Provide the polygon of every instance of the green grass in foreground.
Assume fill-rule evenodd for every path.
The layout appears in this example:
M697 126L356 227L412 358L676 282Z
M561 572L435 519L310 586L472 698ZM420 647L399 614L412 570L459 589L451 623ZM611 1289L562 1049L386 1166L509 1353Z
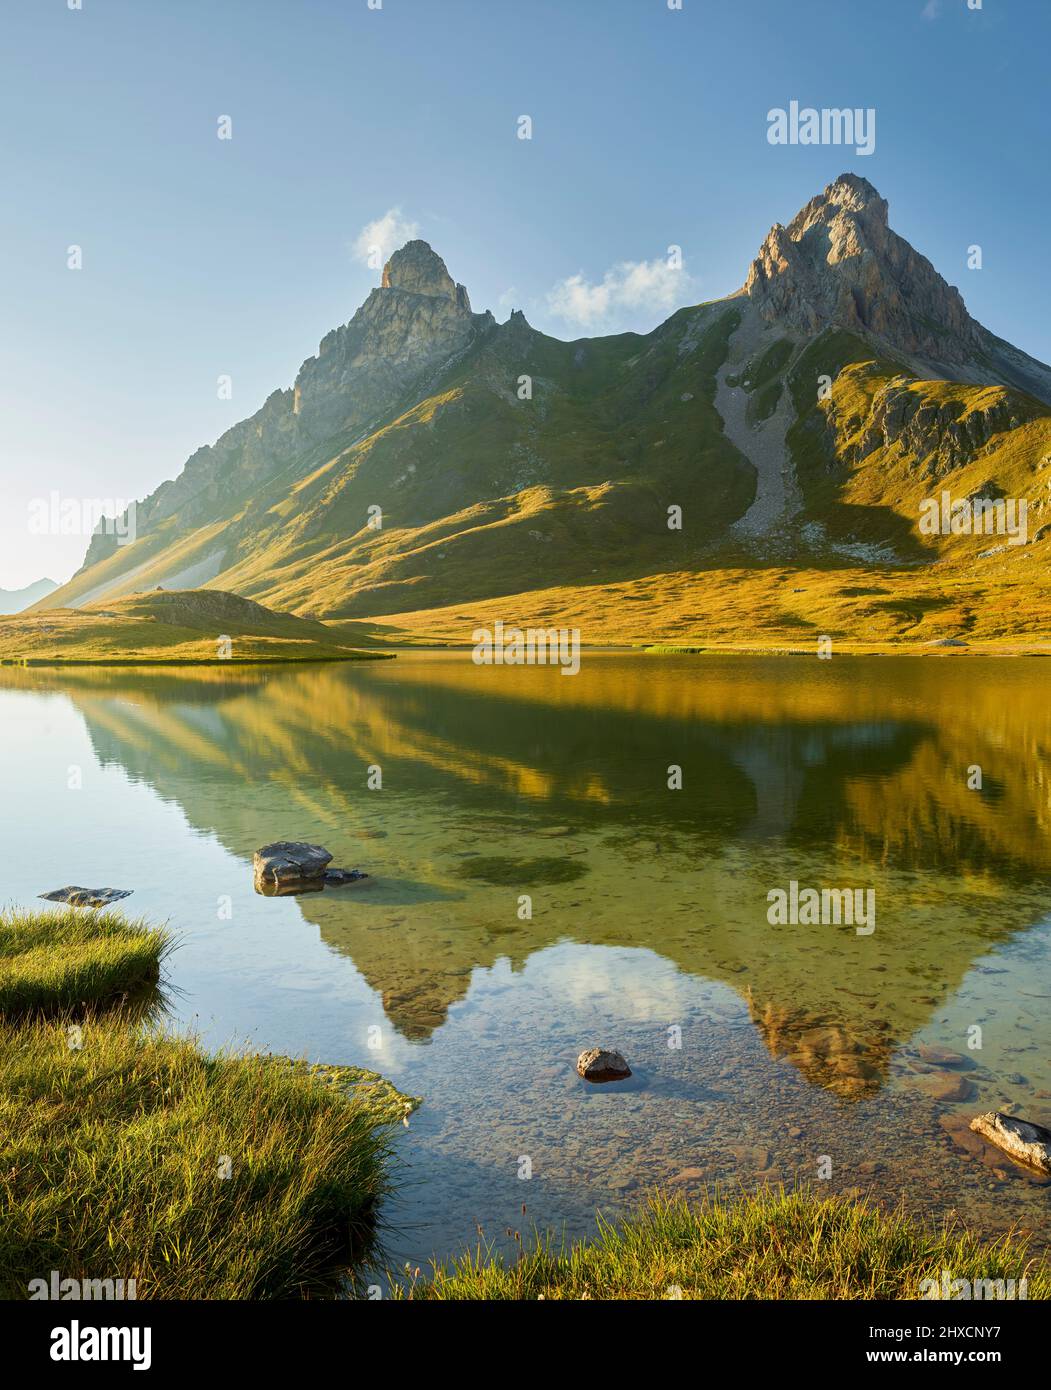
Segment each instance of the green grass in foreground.
M808 1193L762 1192L727 1201L710 1198L698 1203L655 1196L639 1215L617 1226L602 1222L597 1239L560 1249L537 1239L510 1262L482 1248L434 1271L432 1279L416 1282L393 1296L445 1300L501 1300L800 1299L916 1299L922 1296L921 1282L948 1269L953 1279L1028 1279L1028 1299L1051 1297L1051 1274L1047 1266L1027 1257L1024 1241L1008 1238L989 1244L951 1230L928 1231L899 1213L889 1214L845 1198L821 1198Z
M0 1298L27 1298L29 1282L36 1278L135 1279L137 1298L238 1299L297 1297L330 1291L338 1269L372 1250L375 1206L389 1184L386 1127L415 1105L373 1073L351 1068L309 1066L286 1058L203 1054L193 1040L164 1035L125 1014L65 1013L60 1019L23 1012L28 998L49 1014L91 982L92 1005L103 1004L107 980L119 996L151 960L155 976L166 938L110 912L81 912L72 923L62 914L3 914L0 941L8 993L19 1009L0 1018ZM57 957L49 972L36 958L49 947Z
M161 962L171 943L166 933L112 911L93 911L69 907L52 912L8 911L0 912L0 1017L34 1011L54 1011L111 1004L122 996L134 995L157 981Z

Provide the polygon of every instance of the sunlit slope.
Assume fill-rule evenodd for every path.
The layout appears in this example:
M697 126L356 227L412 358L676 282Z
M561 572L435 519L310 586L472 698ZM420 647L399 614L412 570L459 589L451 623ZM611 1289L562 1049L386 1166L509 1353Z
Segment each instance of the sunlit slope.
M475 628L504 624L578 626L583 642L792 649L816 653L819 638L828 635L841 650L915 647L950 639L974 649L1051 650L1051 408L1013 388L917 379L890 359L873 359L871 344L853 334L832 331L801 348L784 338L785 352L766 351L738 372L750 392L749 409L760 419L770 392L790 391L795 415L785 443L801 489L802 508L762 541L751 545L727 539L709 546L699 557L649 574L584 576L576 583L547 582L507 599L376 611L378 621L410 638L468 643ZM1025 525L1016 542L1010 534L925 533L920 524L926 499L940 501L945 493L953 501L1011 502L1017 525L1025 502ZM819 382L829 380L829 394L819 397Z
M824 536L803 534L803 539L817 545L822 539L870 546L873 557L915 565L947 562L956 568L973 566L993 551L1003 560L1048 563L1051 513L1051 407L1011 387L920 379L889 358L873 359L870 343L839 331L822 334L799 358L788 378L797 417L787 440L806 503L798 523L817 522ZM921 523L924 501L947 493L952 501L1009 499L1026 502L1027 524L1023 543L1010 544L1007 534L925 533ZM821 380L831 381L826 394L818 393Z
M318 463L312 457L266 483L224 521L179 536L174 518L120 549L64 586L58 601L81 602L104 582L116 593L165 581L173 566L182 574L280 606L327 617L375 614L380 610L515 593L550 578L573 584L583 575L650 571L681 559L720 534L747 508L754 490L754 470L723 436L721 421L713 406L714 377L737 317L726 304L684 310L645 338L634 335L564 343L534 331L519 314L486 336L446 370L425 397ZM689 539L668 528L668 508L680 506L692 521Z
M320 623L273 611L237 595L212 590L152 592L71 609L0 619L0 661L26 663L179 663L350 659L369 656Z
M222 583L291 608L332 616L371 615L390 605L441 603L513 593L546 578L572 583L583 573L622 572L625 565L644 571L669 560L668 506L679 505L704 518L702 534L711 539L746 508L752 490L751 468L722 437L721 424L711 404L711 375L723 351L732 316L709 314L702 347L680 354L682 340L695 319L686 314L646 340L633 335L579 344L558 343L519 323L460 363L438 391L301 482L262 519L245 558L223 574ZM528 376L533 399L519 399L517 381ZM369 508L380 508L382 527L369 527Z

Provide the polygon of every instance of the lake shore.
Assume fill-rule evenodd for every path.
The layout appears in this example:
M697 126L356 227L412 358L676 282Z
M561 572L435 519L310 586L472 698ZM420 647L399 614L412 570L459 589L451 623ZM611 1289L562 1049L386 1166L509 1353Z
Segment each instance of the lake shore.
M112 911L61 910L0 916L0 1081L10 1143L9 1198L0 1233L5 1298L43 1297L49 1271L61 1272L60 1297L86 1297L84 1285L114 1286L135 1299L254 1299L324 1297L340 1291L341 1272L377 1255L375 1217L395 1181L386 1130L420 1103L359 1068L310 1066L281 1056L203 1056L193 1039L169 1036L143 1023L141 987L156 980L172 942L167 933ZM526 1240L516 1231L517 1259L483 1246L433 1268L386 1275L389 1297L412 1300L895 1299L942 1298L943 1271L992 1297L1051 1298L1051 1269L1012 1235L987 1243L944 1222L939 1228L855 1199L782 1189L687 1198L653 1195L640 1211L616 1224L600 1220L596 1239L557 1246L539 1232ZM116 1008L137 995L140 1009Z
M392 1181L389 1131L419 1103L365 1069L322 1066L270 1055L203 1052L192 1037L174 1036L159 1028L161 999L143 999L142 984L156 980L172 941L166 933L113 912L72 909L0 915L0 1093L5 1141L6 1199L0 1225L0 1297L47 1297L34 1289L58 1270L65 1297L92 1297L86 1285L117 1286L139 1299L265 1299L322 1296L339 1290L343 1269L375 1250L377 1210Z

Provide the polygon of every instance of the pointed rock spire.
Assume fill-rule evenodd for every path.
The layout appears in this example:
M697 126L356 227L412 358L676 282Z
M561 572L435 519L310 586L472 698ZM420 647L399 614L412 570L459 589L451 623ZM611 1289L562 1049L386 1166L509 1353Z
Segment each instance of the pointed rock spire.
M424 240L414 240L407 243L392 255L383 269L382 288L402 290L409 293L450 300L469 313L470 305L465 287L454 283L442 258Z

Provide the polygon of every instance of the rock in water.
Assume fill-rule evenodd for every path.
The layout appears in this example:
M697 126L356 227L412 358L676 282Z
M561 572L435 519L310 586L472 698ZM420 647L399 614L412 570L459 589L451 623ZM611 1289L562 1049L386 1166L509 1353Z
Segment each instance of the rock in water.
M944 1047L933 1045L920 1045L917 1050L920 1058L925 1062L937 1067L973 1067L973 1062L963 1054Z
M971 1099L974 1093L973 1083L966 1077L958 1073L942 1071L934 1071L927 1074L912 1078L915 1085L936 1102L955 1103Z
M368 873L361 871L336 868L338 869L327 869L324 874L324 882L326 886L332 887L348 885L369 878Z
M579 1075L586 1080L599 1083L628 1078L632 1074L626 1061L620 1053L615 1051L594 1048L581 1053L577 1061L577 1070Z
M1051 1176L1051 1129L997 1111L974 1117L969 1128L997 1146L1018 1162L1035 1169L1044 1175Z
M65 902L73 906L101 907L130 896L133 890L119 890L111 888L87 889L77 886L69 886L38 895L41 899L59 902Z
M253 863L257 884L267 884L277 886L298 882L322 879L332 858L331 854L321 846L300 842L275 842L264 846L255 852Z

